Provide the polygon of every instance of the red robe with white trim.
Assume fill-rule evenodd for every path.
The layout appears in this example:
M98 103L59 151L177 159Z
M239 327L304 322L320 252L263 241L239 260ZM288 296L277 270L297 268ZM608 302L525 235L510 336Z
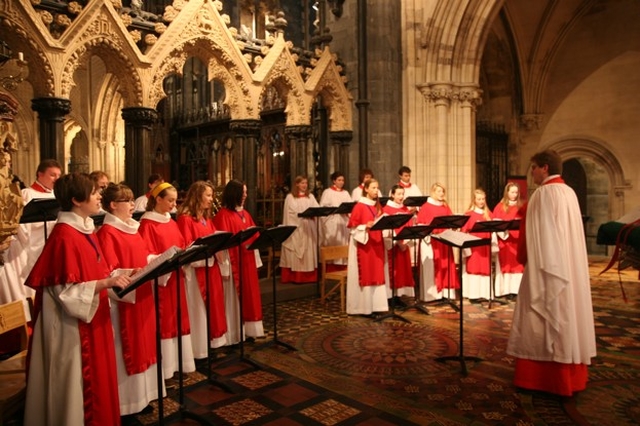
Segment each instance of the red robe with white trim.
M466 260L466 272L470 274L486 276L490 276L490 245L483 245L481 246L471 247L471 255ZM469 232L477 222L481 222L491 220L484 217L484 214L471 209L464 214L471 217L465 224L461 230L464 232ZM491 239L491 232L470 232L470 234L484 239Z
M56 423L46 413L84 407L84 425L120 425L120 416L114 341L107 290L102 290L98 296L98 308L89 323L76 318L80 347L68 347L68 351L80 351L81 366L77 364L64 354L51 352L56 340L55 332L45 338L40 333L41 327L36 325L34 336L41 346L42 353L29 353L30 358L29 373L36 371L43 373L43 389L27 390L27 407L34 409L36 404L42 404L42 413L38 413L47 424ZM36 290L34 322L45 321L50 329L52 324L74 321L72 317L57 300L55 310L43 309L43 297L50 298L47 288L69 284L79 285L108 277L110 273L109 266L104 258L95 234L85 234L64 223L58 223L51 233L40 256L25 283ZM66 383L59 381L68 378L71 382L73 374L60 373L81 368L83 400L76 403L65 398L64 394L77 386L76 382ZM31 402L28 396L33 393L43 392L42 401ZM58 381L53 384L51 376L56 376ZM61 417L61 412L52 416Z
M147 282L135 289L135 303L119 303L118 308L123 357L128 375L133 375L146 371L151 365L156 364L155 319L155 305L153 293L153 282ZM146 266L149 253L146 242L138 233L130 234L122 231L108 224L104 224L97 232L97 236L104 254L105 259L111 270L118 269L134 269Z
M242 244L241 248L237 246L228 250L236 290L242 282L242 297L243 321L260 321L263 319L260 290L256 262L255 251L246 249L258 236L258 233ZM250 214L245 210L239 211L223 208L218 211L213 220L214 224L218 230L236 233L254 226L255 224ZM238 255L240 249L242 257L240 262ZM242 270L240 270L240 264L241 262Z
M147 241L150 251L154 254L161 254L168 249L173 246L183 249L185 248L184 239L175 221L170 219L167 223L156 222L158 221L143 218L140 222L139 234ZM178 337L177 322L177 284L176 271L173 271L165 287L159 286L158 292L160 311L161 333L161 339L167 339ZM184 279L184 274L180 267L180 279L181 334L182 336L190 334L190 327Z
M499 253L498 254L501 272L505 274L522 273L525 266L518 262L517 257L518 246L520 237L520 230L509 230L508 235L506 239L498 238ZM503 203L499 203L494 209L493 214L493 218L509 221L519 218L519 207L516 205L510 205L505 212Z
M378 230L373 231L368 230L368 239L367 244L357 243L357 261L359 282L360 286L376 286L385 284L384 267L384 256L386 255L383 240L382 231ZM376 211L376 207L368 205L362 202L357 202L353 209L349 220L348 227L353 228L376 219L380 214Z
M217 262L209 263L209 292L211 299L210 311L209 313L211 338L216 338L222 336L227 330L224 301L224 295L220 268ZM180 215L177 219L178 226L184 238L186 245L190 244L197 239L215 233L216 229L213 223L212 219L207 219L203 222L189 215ZM195 271L201 295L206 307L207 300L206 297L206 279L207 267L195 267Z
M412 287L415 285L411 265L411 252L407 246L404 246L404 250L397 245L388 252L390 269L393 268L393 272L394 278L391 283L395 288ZM408 207L401 205L398 207L394 202L388 202L383 208L383 212L389 215L402 214L410 214ZM410 225L411 219L405 224L393 231L396 236L404 228Z

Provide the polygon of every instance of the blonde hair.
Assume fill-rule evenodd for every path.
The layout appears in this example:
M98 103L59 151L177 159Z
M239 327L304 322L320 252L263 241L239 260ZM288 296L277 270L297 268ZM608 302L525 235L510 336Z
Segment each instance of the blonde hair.
M433 183L430 189L430 195L433 197L437 188L442 188L443 190L444 196L446 197L446 186L445 188L444 184L438 182L434 182L436 183ZM442 201L444 205L448 205L447 201L446 203L446 198L445 198L444 197Z
M294 182L296 186L296 190L297 192L295 193L296 197L299 193L299 189L297 187L298 184L304 180L308 180L306 181L309 182L309 180L307 177L300 175L295 178ZM309 186L307 186L307 188L305 192L305 196L309 196L310 192L309 190Z
M513 182L508 182L504 188L503 197L500 203L502 208L504 212L507 212L509 208L509 201L508 193L510 188L514 187L518 188L518 196L516 200L516 206L519 207L523 204L522 203L519 185Z
M485 204L483 210L483 215L486 221L487 220L491 220L491 213L487 205L486 200L486 195L485 191L479 188L476 188L472 193L472 198L471 203L468 209L468 211L472 211L476 208L475 201L476 195L483 195L485 198Z

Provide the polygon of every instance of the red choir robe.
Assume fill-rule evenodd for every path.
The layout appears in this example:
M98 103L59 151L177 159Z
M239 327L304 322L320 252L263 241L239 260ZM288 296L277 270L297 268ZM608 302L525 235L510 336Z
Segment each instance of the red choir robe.
M248 322L260 321L263 319L261 297L257 269L256 259L254 250L247 250L247 247L259 236L256 234L241 245L228 249L235 286L237 290L240 284L242 285L242 297L243 321ZM238 211L224 208L218 211L213 220L216 230L231 232L235 234L251 227L256 226L250 214L245 210ZM240 251L242 258L238 259ZM240 270L240 263L243 270Z
M161 254L168 249L173 246L183 249L185 248L184 239L175 221L170 220L166 223L164 223L142 217L140 224L139 233L145 239L152 254ZM177 320L177 280L176 273L174 270L171 274L166 286L158 288L158 292L160 311L161 335L161 339L170 339L178 337ZM180 298L182 336L190 334L190 326L189 317L186 299L186 291L184 283L184 273L180 268Z
M148 282L139 286L135 291L135 303L118 303L118 310L120 321L120 328L119 332L121 336L123 357L128 376L146 371L151 365L156 364L155 319L155 306L152 283ZM104 254L104 258L111 270L118 269L130 269L141 268L147 265L149 252L146 242L137 232L132 234L126 233L108 224L103 224L97 232L97 236Z
M30 342L29 360L28 379L25 422L33 422L37 416L39 424L54 424L60 421L73 421L75 410L84 410L84 425L120 425L120 416L113 330L110 315L109 301L106 289L91 298L98 304L94 315L88 321L72 316L60 303L66 303L52 297L48 288L67 285L81 286L85 283L106 278L111 272L94 234L81 232L69 224L59 222L52 231L41 254L26 281L26 285L36 290L34 313L35 333ZM65 348L69 353L54 348L61 343L69 341L69 336L60 335L68 323L75 320L79 336L79 346ZM71 400L78 392L78 383L74 379L81 374L82 401ZM83 221L76 213L64 212L59 217L73 215L72 221ZM80 353L81 365L77 363L75 350ZM53 298L55 308L50 305Z
M456 272L456 267L452 247L432 238L431 243L433 253L434 275L434 280L438 293L447 288L458 289L460 288L459 278ZM436 217L441 216L448 216L452 215L451 210L447 204L435 205L428 201L421 206L417 218L417 223L427 225ZM441 233L444 230L436 229L433 234Z
M411 252L406 245L404 251L399 247L395 247L388 251L390 269L393 268L393 279L391 283L394 288L413 287L415 286L411 264ZM409 214L410 212L407 206L397 204L390 201L383 207L383 212L389 215L402 214ZM404 225L394 230L395 235L402 231L406 226L410 226L411 220Z
M219 266L217 262L210 262L209 267L209 292L211 300L209 316L210 324L210 338L217 338L223 336L227 331L222 280ZM189 215L180 215L177 219L177 224L184 238L186 245L190 244L197 239L215 233L216 229L212 219L207 219L203 222ZM201 295L206 307L207 300L206 297L206 267L196 267L195 271Z
M466 258L466 272L470 274L486 276L490 276L490 257L491 253L490 249L490 245L481 245L483 246L470 247L471 255ZM491 239L491 232L469 232L477 222L491 220L491 216L488 220L481 211L479 213L477 209L468 211L464 214L470 217L461 230L464 232L468 232L472 235L485 239Z
M368 240L366 244L357 242L357 260L359 283L360 286L376 286L385 284L384 267L384 261L385 251L382 232L378 230L374 231L368 230ZM354 228L373 220L380 216L375 206L369 205L362 202L357 202L353 209L348 224L348 228Z
M498 256L500 265L500 269L503 274L523 273L524 267L517 259L517 255L520 232L519 230L509 230L508 235L506 239L498 238L499 251ZM494 209L493 214L493 218L510 221L520 217L518 213L519 207L515 205L508 206L506 212L503 204L499 203Z

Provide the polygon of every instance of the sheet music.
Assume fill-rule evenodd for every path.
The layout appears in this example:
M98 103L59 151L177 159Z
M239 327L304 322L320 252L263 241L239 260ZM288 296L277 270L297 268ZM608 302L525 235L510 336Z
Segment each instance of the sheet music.
M440 233L432 235L432 237L449 241L453 243L457 246L462 246L466 242L472 241L481 240L482 238L466 233L460 231L456 231L451 229L447 229Z
M164 252L154 259L148 263L145 267L141 269L135 274L131 276L131 281L130 285L134 284L139 279L149 272L153 270L166 261L172 257L177 253L183 251L176 246L172 246Z

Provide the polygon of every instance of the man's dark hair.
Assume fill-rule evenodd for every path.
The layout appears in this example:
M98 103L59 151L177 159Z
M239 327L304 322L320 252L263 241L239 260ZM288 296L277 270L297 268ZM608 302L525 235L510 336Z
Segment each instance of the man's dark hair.
M562 164L562 159L556 151L552 150L545 150L535 154L531 157L530 161L540 167L543 167L544 165L548 165L548 171L549 175L561 174L563 169Z
M399 176L405 173L407 173L411 174L411 170L410 168L406 166L402 166L398 171L398 174Z
M62 172L62 168L60 164L57 160L53 159L45 159L40 162L37 168L37 174L42 173L44 173L47 169L52 168L57 168L61 170Z

